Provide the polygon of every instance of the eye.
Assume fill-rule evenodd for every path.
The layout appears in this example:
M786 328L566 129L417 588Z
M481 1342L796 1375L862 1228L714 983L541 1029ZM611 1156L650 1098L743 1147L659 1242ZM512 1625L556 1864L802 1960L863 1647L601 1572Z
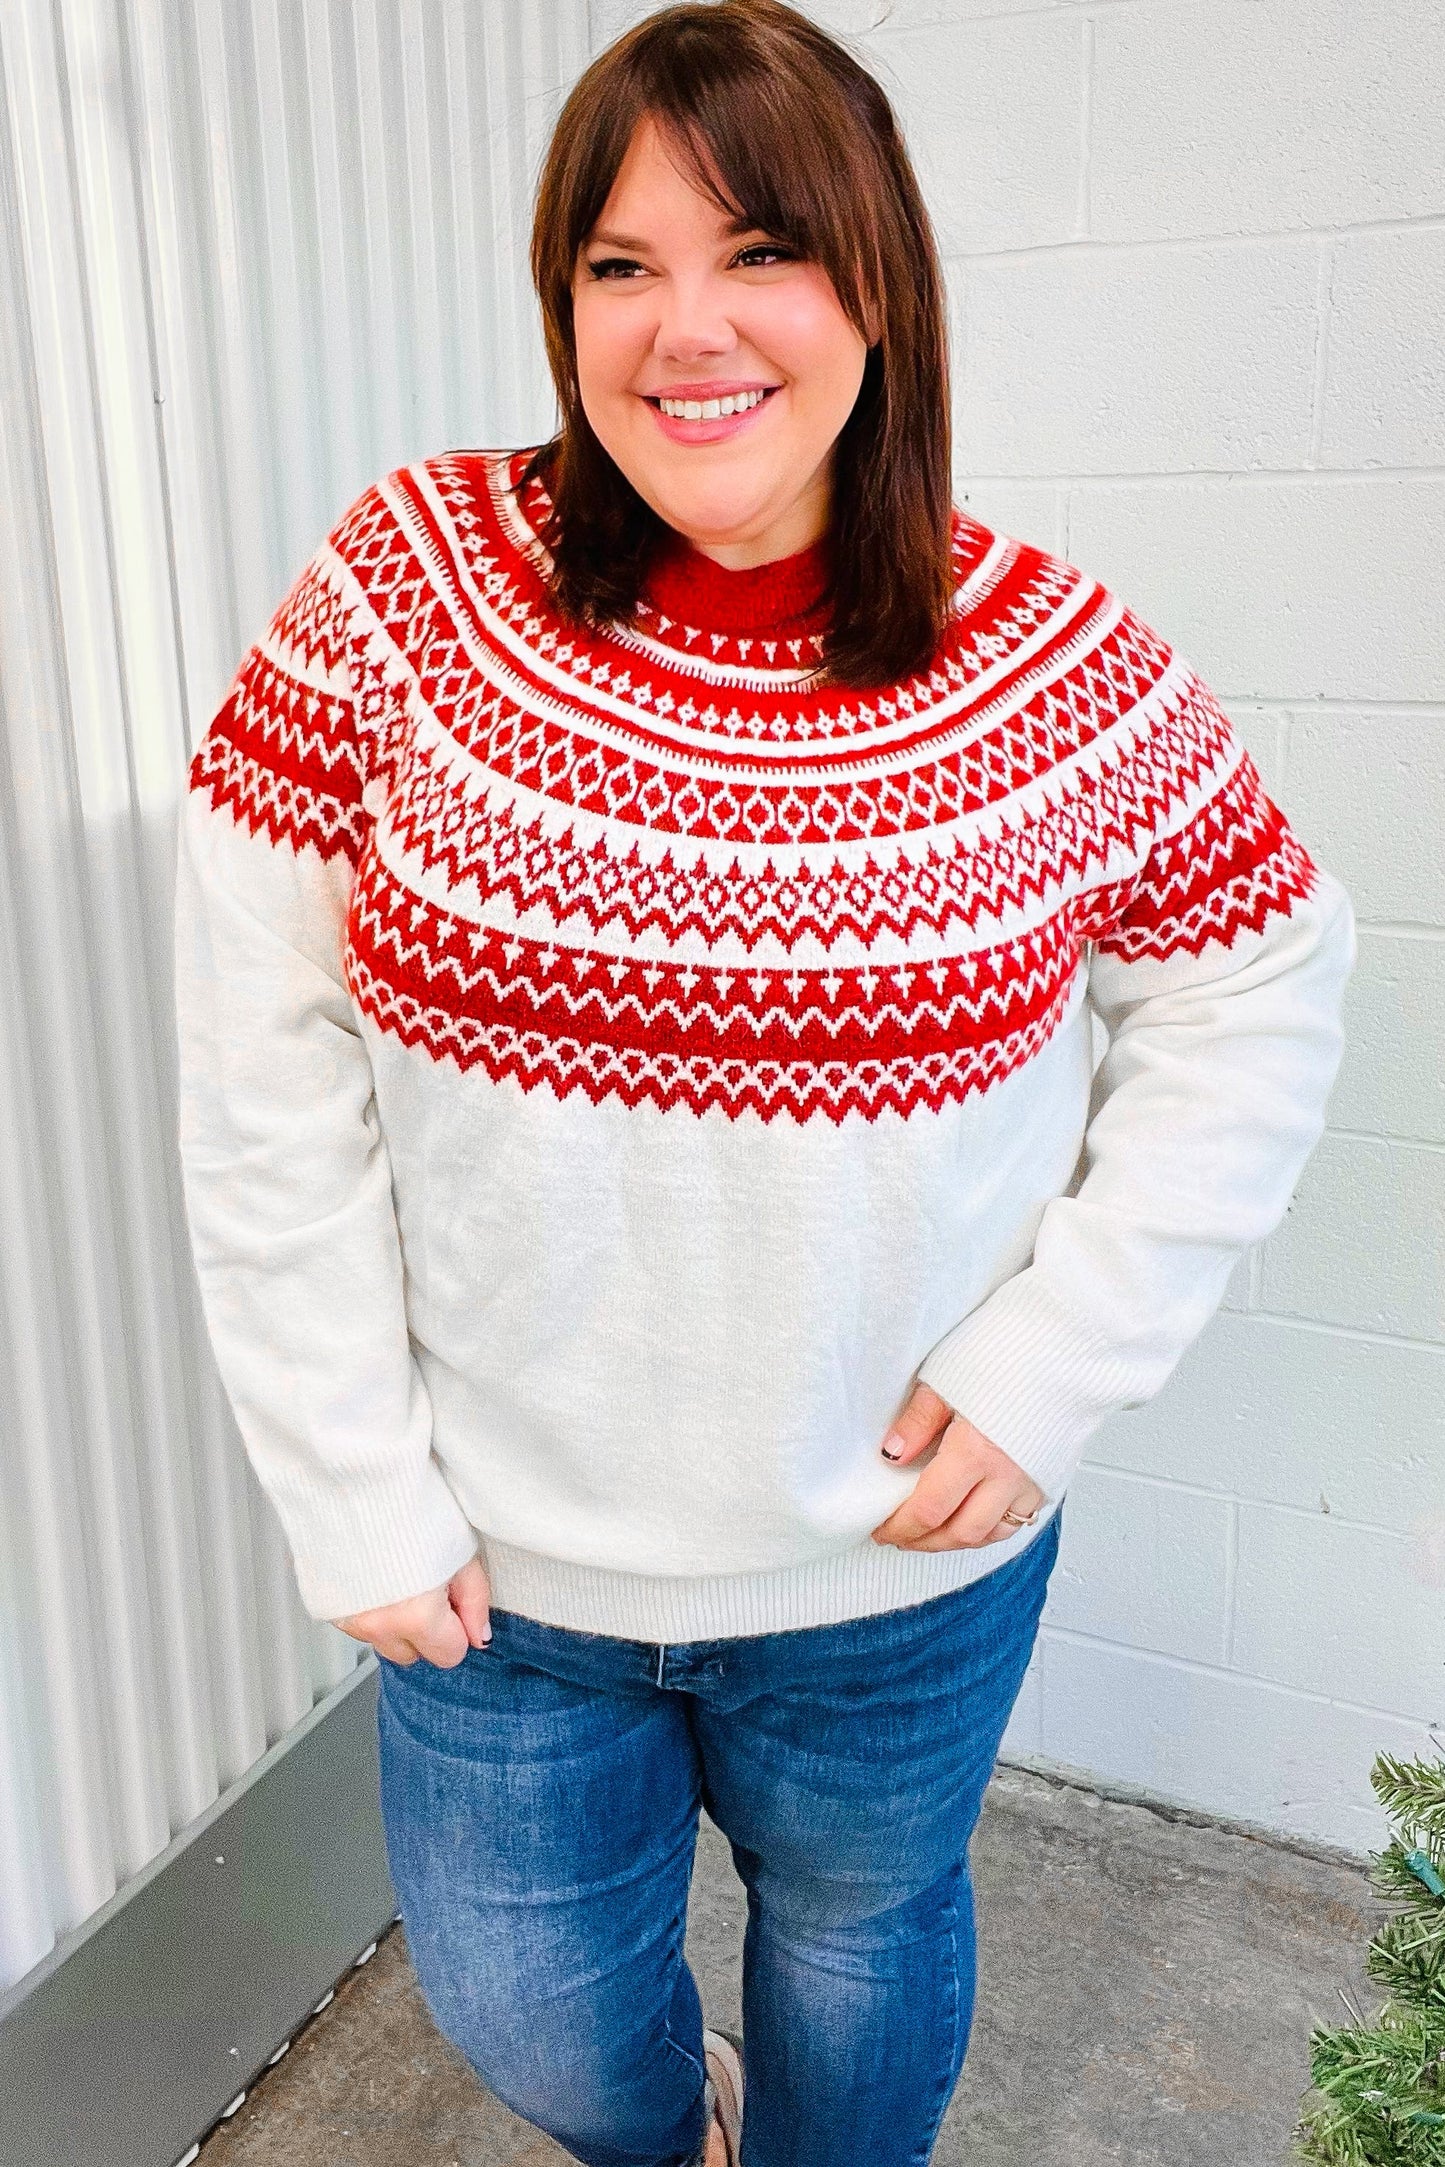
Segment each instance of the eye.
M772 255L783 261L796 260L796 252L781 244L763 243L751 244L739 254L739 262L745 257L763 255Z
M606 258L588 260L587 269L592 279L603 281L609 280L614 272L625 274L645 268L637 260L618 256L611 256ZM772 256L781 261L797 261L796 252L782 244L760 243L750 245L737 253L734 262L742 263L749 258Z
M627 270L640 268L633 259L610 257L603 259L589 259L588 266L589 274L595 279L605 279L613 269Z

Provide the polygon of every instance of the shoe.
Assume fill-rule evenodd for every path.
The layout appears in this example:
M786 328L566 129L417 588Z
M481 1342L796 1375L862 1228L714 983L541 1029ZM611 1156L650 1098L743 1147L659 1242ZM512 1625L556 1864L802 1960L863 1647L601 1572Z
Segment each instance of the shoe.
M727 2167L740 2167L740 2145L744 2090L743 2043L740 2035L724 2028L705 2028L704 2033L705 2059L716 2120L723 2131Z

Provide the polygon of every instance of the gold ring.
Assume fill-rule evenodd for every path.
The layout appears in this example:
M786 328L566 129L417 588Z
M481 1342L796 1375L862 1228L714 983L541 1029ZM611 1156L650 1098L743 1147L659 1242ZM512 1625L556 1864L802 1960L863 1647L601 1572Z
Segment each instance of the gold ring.
M1006 1509L1000 1514L1001 1519L1019 1527L1031 1525L1037 1517L1040 1507L1035 1507L1032 1513L1027 1516L1019 1516L1010 1509Z

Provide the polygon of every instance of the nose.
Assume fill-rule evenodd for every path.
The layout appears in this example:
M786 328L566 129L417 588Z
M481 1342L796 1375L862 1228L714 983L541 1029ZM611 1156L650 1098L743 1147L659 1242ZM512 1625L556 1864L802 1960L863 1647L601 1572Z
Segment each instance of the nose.
M660 296L655 348L658 357L674 363L733 352L739 341L727 307L727 296L721 282L705 276L688 280L676 279L668 281Z

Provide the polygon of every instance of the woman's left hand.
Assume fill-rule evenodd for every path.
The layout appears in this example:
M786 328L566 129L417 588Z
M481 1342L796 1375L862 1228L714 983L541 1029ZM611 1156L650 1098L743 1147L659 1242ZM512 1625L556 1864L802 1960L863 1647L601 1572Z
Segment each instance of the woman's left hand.
M927 1386L919 1382L885 1442L903 1448L891 1465L906 1466L942 1434L936 1455L920 1475L912 1492L872 1533L872 1540L910 1550L933 1551L976 1546L1009 1538L1019 1530L999 1517L1007 1509L1026 1517L1045 1501L1045 1494L1007 1454Z

